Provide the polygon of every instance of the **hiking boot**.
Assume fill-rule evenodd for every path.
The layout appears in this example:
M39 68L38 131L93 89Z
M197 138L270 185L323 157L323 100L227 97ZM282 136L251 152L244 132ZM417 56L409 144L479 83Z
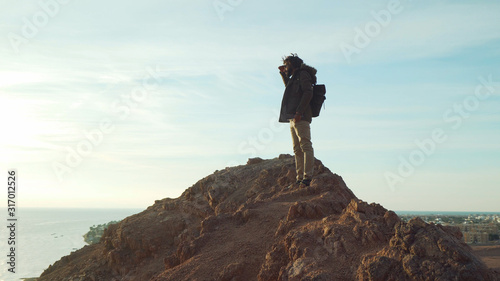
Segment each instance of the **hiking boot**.
M310 185L311 181L311 179L307 179L300 181L300 186L302 187L306 187Z

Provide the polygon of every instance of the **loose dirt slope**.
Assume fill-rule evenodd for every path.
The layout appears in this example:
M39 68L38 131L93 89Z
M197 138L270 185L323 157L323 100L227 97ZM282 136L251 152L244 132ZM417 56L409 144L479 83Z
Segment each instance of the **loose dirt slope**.
M315 177L310 187L286 189L295 180L294 158L286 154L271 160L251 159L247 165L224 169L204 178L188 189L179 198L158 200L146 210L130 217L108 229L99 244L85 247L60 260L44 272L39 280L72 280L87 281L136 280L171 281L188 280L266 281L277 280L399 280L499 280L497 275L486 267L483 262L471 253L471 249L461 241L461 234L458 229L425 223L417 218L407 223L400 221L396 214L377 204L368 204L358 199L347 187L340 176L332 173L317 160L315 164Z
M489 246L472 246L473 252L483 260L488 267L494 269L499 272L500 272L500 245L491 245Z

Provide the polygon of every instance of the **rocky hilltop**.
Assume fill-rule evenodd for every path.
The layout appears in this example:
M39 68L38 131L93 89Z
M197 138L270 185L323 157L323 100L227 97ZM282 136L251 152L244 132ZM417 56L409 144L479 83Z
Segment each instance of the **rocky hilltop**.
M461 240L463 234L456 228L428 224L417 218L407 222L401 221L395 213L373 203L369 204L358 199L339 176L331 172L316 159L314 179L309 187L287 187L295 181L294 159L287 154L271 160L252 159L245 165L224 169L202 179L184 192L179 198L158 200L144 211L107 228L99 244L86 246L50 266L40 277L40 281L76 281L149 280L154 281L207 280L239 281L304 280L381 280L500 280L497 273L488 269Z

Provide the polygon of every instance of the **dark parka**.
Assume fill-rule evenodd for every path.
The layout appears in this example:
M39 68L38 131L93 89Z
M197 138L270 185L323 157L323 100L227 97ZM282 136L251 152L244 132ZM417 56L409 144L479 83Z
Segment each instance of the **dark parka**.
M300 68L296 70L291 77L287 77L286 74L281 74L286 87L284 93L281 106L279 122L289 122L290 119L293 119L297 111L302 116L302 120L312 122L312 113L310 103L313 96L313 86L316 82L316 76L317 70L314 68L303 63Z

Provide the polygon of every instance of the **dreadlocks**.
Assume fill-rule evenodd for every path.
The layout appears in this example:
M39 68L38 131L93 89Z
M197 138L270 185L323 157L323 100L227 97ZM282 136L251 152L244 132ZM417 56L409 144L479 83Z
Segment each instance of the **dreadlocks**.
M303 63L303 60L300 58L299 58L297 54L291 53L292 54L288 56L283 58L283 63L289 62L293 67L294 68L300 68Z

